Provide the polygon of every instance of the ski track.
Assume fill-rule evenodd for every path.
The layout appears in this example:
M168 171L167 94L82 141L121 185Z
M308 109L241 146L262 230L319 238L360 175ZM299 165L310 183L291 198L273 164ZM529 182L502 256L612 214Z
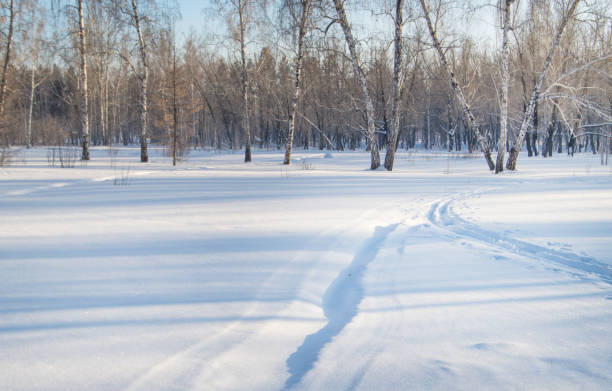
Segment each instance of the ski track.
M24 189L15 190L0 194L4 197L17 197L61 188L65 187L85 184L90 183L98 183L116 181L120 181L122 173L116 173L112 175L100 177L79 179L68 182L54 182L46 185L36 186ZM134 177L144 176L154 174L154 171L137 171L135 172L130 172L127 174L126 180L130 180Z
M253 314L258 313L260 305L259 298L265 296L268 290L276 286L288 273L302 255L298 254L294 257L283 267L275 271L259 289L252 303L241 317L232 322L225 327L206 339L198 341L159 362L137 377L126 387L126 391L133 391L159 389L171 389L196 390L202 387L196 383L197 379L214 376L217 369L212 363L224 355L240 348L240 345L247 342L248 338L257 338L257 333L245 339L237 340L233 336L249 318ZM310 243L322 240L331 235L335 238L334 243L344 240L353 227L357 227L363 222L371 219L378 214L380 208L365 211L358 217L350 222L329 228L310 241ZM300 298L299 292L305 281L309 279L317 278L316 272L303 276L301 281L295 286L295 297L294 302L304 302L312 304L308 298ZM287 302L285 306L276 313L276 318L271 314L269 322L278 322L288 310L291 302ZM353 266L360 253L358 253L352 263L340 273L336 280L345 273L350 273L349 269ZM341 291L335 290L333 296L341 300ZM316 261L312 269L317 271L317 266L321 261ZM326 316L325 305L326 299L323 297L323 309ZM332 243L328 248L335 249ZM224 346L221 351L218 346ZM309 248L307 243L304 248ZM368 250L367 246L363 247Z
M47 185L33 187L33 188L10 191L3 194L3 196L11 197L12 196L19 196L26 195L37 192L48 190L64 187L69 184L65 182L58 182Z
M398 223L383 227L376 227L375 232L355 255L351 263L339 273L335 280L328 287L323 297L323 310L328 322L325 326L315 333L307 336L302 345L286 360L290 375L285 384L285 389L289 389L298 384L301 380L313 367L322 349L347 326L358 313L358 307L364 296L363 277L369 263L374 260L389 234L397 228Z
M591 280L595 278L612 285L612 267L592 257L580 255L567 251L560 251L510 237L503 233L487 230L465 220L458 215L453 209L453 203L464 200L491 191L486 189L481 191L461 194L441 199L432 204L427 215L429 223L446 233L456 237L466 238L503 251L507 251L530 260L535 260L556 272L563 268L565 272L576 278Z

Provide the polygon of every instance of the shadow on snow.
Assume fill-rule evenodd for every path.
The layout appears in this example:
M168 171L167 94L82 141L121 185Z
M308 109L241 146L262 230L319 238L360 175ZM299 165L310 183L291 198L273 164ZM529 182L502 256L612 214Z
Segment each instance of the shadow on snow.
M323 297L322 307L328 322L324 327L315 333L307 336L302 344L286 361L290 375L285 384L285 388L288 389L299 383L304 376L312 369L323 347L342 331L346 325L350 323L357 313L359 305L363 298L363 288L362 283L363 275L369 263L374 260L378 252L388 235L396 229L397 224L388 226L376 228L373 236L367 240L363 246L357 253L350 264L341 272L327 289Z

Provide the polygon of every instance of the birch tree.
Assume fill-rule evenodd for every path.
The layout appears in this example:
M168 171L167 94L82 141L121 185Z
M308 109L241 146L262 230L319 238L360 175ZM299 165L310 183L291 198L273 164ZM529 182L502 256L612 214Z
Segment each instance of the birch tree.
M115 16L116 11L112 3L96 1L89 4L88 17L90 36L89 45L92 58L90 62L93 66L89 75L95 81L90 92L90 103L92 118L95 122L92 127L92 143L97 144L106 144L110 141L109 132L109 103L110 69L114 59L112 56L113 50L117 46L117 33L121 31Z
M141 154L141 162L143 163L148 162L147 137L148 123L148 103L147 99L149 70L147 56L147 47L146 47L141 24L141 18L138 12L138 8L136 0L131 0L132 11L131 18L138 37L138 44L140 52L141 71L138 75L140 83L140 96L141 100L140 104L141 108L141 130L140 134Z
M380 165L380 159L378 143L376 135L374 116L374 109L373 102L367 84L365 74L360 63L356 47L356 42L353 35L352 30L347 18L343 0L334 0L334 5L337 12L338 19L337 20L341 25L350 54L353 69L358 79L364 96L366 113L367 127L367 136L369 144L371 156L371 164L370 168L375 171Z
M387 147L384 166L387 170L392 171L394 162L395 152L397 148L397 144L399 131L400 117L399 107L400 103L400 92L402 88L404 77L404 73L402 70L402 42L403 10L404 0L396 0L395 5L394 30L394 62L392 88L392 92L391 125L387 139Z
M79 41L80 77L80 89L81 93L80 110L81 135L82 139L82 154L81 159L85 161L90 160L90 150L89 115L87 81L87 49L86 32L84 18L84 7L83 0L77 0L79 24L78 36Z
M28 50L31 56L30 61L30 93L28 99L27 117L25 127L25 133L26 147L31 148L33 144L32 127L33 112L36 88L44 81L44 78L37 81L36 78L38 64L41 46L43 30L44 26L42 17L36 14L40 11L37 9L38 3L36 2L32 2L30 10L30 26L29 37L24 37L24 41L29 41Z
M561 15L561 21L552 44L550 48L539 77L532 91L530 100L524 115L522 123L519 132L514 140L513 144L510 151L506 166L507 170L516 170L516 165L519 153L522 148L523 141L528 128L532 120L537 100L545 78L552 62L553 54L558 46L566 26L573 16L580 1L581 0L572 0L567 10Z
M291 110L289 121L289 130L286 143L286 150L284 158L284 164L289 165L291 161L291 157L295 128L295 120L297 111L297 107L300 94L300 84L302 71L304 38L305 38L307 26L307 22L309 17L311 5L311 0L300 0L301 16L299 21L297 49L297 56L295 62L294 92L292 97Z
M481 128L468 103L458 82L454 72L449 63L445 53L442 48L435 29L431 19L428 7L424 0L419 0L422 8L423 12L432 41L441 61L445 68L449 76L450 84L463 109L463 113L466 123L473 128L482 152L490 170L495 170L495 165L491 155L491 151L486 139L482 133Z
M501 66L502 86L500 108L500 133L498 141L498 151L495 169L495 173L499 173L503 171L504 163L504 158L506 149L508 125L508 94L510 80L509 63L509 51L508 34L510 26L510 8L514 0L499 0L501 3L502 41Z
M246 46L246 36L245 38L246 25L248 20L247 7L249 0L237 0L236 6L238 10L239 18L239 36L241 60L242 91L243 105L243 127L245 134L245 155L244 162L252 162L251 149L251 137L249 117L249 95L248 91L249 85L249 81L247 69Z
M247 29L253 13L253 8L257 5L255 0L230 0L230 5L232 10L228 18L229 19L230 27L234 41L238 43L240 54L241 94L242 100L242 126L245 137L245 155L244 162L252 162L251 143L251 133L249 116L250 110L249 103L249 89L250 81L247 67L248 63L247 58ZM222 8L224 4L219 0L217 0Z

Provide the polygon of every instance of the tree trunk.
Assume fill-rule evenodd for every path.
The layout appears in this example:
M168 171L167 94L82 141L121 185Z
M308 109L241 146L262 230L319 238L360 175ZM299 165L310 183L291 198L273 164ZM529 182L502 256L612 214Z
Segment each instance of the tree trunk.
M82 141L82 154L81 159L85 161L90 160L90 154L89 150L90 144L88 109L87 68L87 59L86 42L84 18L83 0L78 0L79 26L79 40L80 62L81 103L80 106L81 133Z
M526 145L528 153L528 157L532 157L533 155L532 145L531 143L532 135L533 131L529 129L526 135Z
M566 15L563 16L561 23L554 39L553 44L549 51L542 70L532 92L530 100L522 122L520 130L515 139L507 161L506 168L510 170L516 170L516 165L519 153L522 148L523 141L528 127L532 119L538 95L551 63L554 52L558 46L565 28L575 11L580 0L573 0Z
M148 162L147 137L147 91L148 75L149 71L148 66L146 49L139 18L136 0L132 0L133 17L138 36L142 65L142 73L139 77L141 84L141 133L140 137L141 147L141 162L144 163Z
M33 61L31 73L30 84L30 93L28 107L28 115L26 127L26 147L30 149L33 145L32 138L32 121L34 101L35 91L36 85L35 80L36 68L36 64L35 66L36 61Z
M510 20L510 7L513 0L503 0L502 19L503 24L502 31L502 93L500 105L500 129L498 143L498 151L495 169L495 173L503 172L504 166L504 160L508 135L508 131L507 127L508 123L508 94L510 77L509 72L509 52L508 35Z
M397 143L399 132L400 114L399 110L400 100L400 92L403 84L402 65L402 46L403 10L404 0L396 0L395 16L394 49L394 62L392 96L391 126L387 140L387 147L384 165L387 170L392 171L393 167L395 154L397 149Z
M306 24L309 16L311 0L301 0L301 16L298 37L298 51L296 61L296 65L294 85L294 92L291 105L291 112L289 120L289 130L286 145L286 150L284 158L284 164L289 165L291 161L291 157L295 128L295 119L297 110L297 106L300 92L300 82L303 60L303 43L306 32Z
M374 170L380 166L380 158L378 145L375 128L373 103L369 92L365 75L359 63L356 48L356 43L354 39L350 25L349 25L343 4L343 0L334 0L334 4L339 18L340 23L344 33L351 57L353 68L357 76L361 86L362 91L364 95L367 121L367 134L371 156L371 169Z
M243 109L243 130L244 128L246 138L245 143L245 162L252 162L251 149L251 140L249 116L249 105L248 86L249 82L247 70L246 48L245 35L246 25L245 14L245 8L249 0L239 0L238 5L239 19L240 41L242 72L242 95L244 108Z
M490 170L495 170L495 165L491 155L491 151L485 137L483 136L481 128L470 108L465 98L454 73L449 63L437 37L436 31L434 29L425 0L419 0L424 13L430 34L441 61L448 72L451 86L462 106L465 120L469 127L473 130L483 153L488 166Z
M178 119L177 94L177 89L176 80L177 76L176 71L176 50L175 43L173 40L173 49L172 78L173 98L172 102L173 118L173 166L176 166L177 158L177 129Z
M8 70L10 62L11 54L11 48L13 40L14 24L15 16L14 0L10 0L9 5L9 29L8 34L6 40L6 45L1 79L0 82L0 120L4 119L5 104L6 100Z
M537 139L538 135L538 122L539 124L538 108L537 99L534 107L533 122L533 129L531 141L533 151L535 156L537 157L538 155Z
M548 129L548 133L546 145L546 152L545 157L552 157L553 153L553 144L554 138L555 126L554 122L551 122Z
M553 148L555 131L557 127L557 120L558 106L556 103L553 108L553 111L551 116L551 120L548 127L547 132L547 136L543 154L544 157L552 157L553 153Z
M451 112L451 108L450 97L447 102L447 119L448 125L447 123L448 132L447 130L448 147L448 151L451 152L453 151L454 147L453 143L454 139L454 134L452 118Z

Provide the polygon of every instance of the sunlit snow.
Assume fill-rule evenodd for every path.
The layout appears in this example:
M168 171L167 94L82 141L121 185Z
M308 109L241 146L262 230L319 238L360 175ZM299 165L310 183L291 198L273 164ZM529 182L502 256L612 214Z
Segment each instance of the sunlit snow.
M369 154L362 152L297 151L291 166L282 166L282 151L254 153L254 163L244 164L242 154L193 151L174 169L162 149L151 148L151 163L138 164L138 148L92 148L92 161L70 168L50 167L45 147L17 152L10 167L0 167L0 390L464 390L489 389L607 390L612 388L612 168L600 166L598 157L590 154L519 159L519 171L492 175L480 155L398 151L394 172L369 171Z

